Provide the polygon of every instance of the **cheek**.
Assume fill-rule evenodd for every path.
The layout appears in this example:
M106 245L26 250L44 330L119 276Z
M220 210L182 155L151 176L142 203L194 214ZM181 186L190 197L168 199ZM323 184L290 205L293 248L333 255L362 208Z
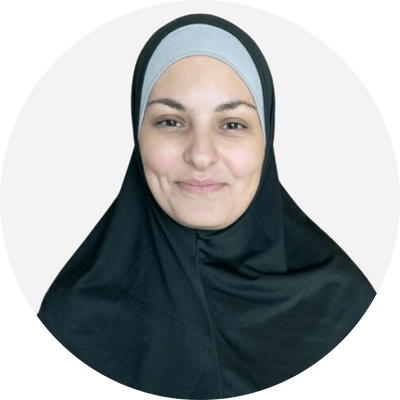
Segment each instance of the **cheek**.
M176 174L177 169L179 169L180 152L176 147L172 147L159 142L157 143L150 143L141 149L143 162L146 174L152 175L152 178L156 177L161 180L164 179L171 180Z
M241 146L235 149L231 149L225 155L226 162L229 166L230 171L234 177L238 180L242 181L246 181L251 179L257 176L261 173L262 164L263 160L263 152L256 148L251 146L249 147Z

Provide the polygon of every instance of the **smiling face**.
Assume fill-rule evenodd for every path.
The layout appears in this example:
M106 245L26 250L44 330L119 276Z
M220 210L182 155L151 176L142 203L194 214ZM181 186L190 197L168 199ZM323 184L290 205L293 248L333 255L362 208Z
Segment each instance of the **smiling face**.
M237 220L247 209L257 190L260 180L265 149L264 136L255 102L249 89L233 69L219 60L205 56L191 56L174 63L162 75L156 83L150 95L145 112L140 133L140 146L146 180L155 199L162 209L178 223L191 228L214 230L225 228Z

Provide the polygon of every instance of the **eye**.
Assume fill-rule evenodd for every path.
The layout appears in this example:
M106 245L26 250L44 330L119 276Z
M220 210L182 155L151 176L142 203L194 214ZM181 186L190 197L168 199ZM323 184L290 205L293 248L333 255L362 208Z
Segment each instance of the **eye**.
M165 120L157 121L155 124L155 125L163 127L182 127L183 125L183 124L175 120L171 119L163 119Z
M236 122L229 122L225 124L221 127L221 129L226 130L242 130L247 128L247 127L240 123Z

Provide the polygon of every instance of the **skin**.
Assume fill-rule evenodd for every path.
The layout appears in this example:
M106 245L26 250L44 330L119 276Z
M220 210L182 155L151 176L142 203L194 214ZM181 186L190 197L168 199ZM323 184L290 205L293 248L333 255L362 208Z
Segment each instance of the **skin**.
M191 56L178 61L169 67L161 76L152 90L145 112L139 138L146 180L153 196L162 209L177 222L190 228L211 230L224 229L237 220L246 210L253 199L259 185L265 149L264 135L255 102L249 89L233 69L221 61L207 56ZM216 184L204 188L203 184L205 180L213 180ZM201 182L199 190L198 183L193 184L193 179Z

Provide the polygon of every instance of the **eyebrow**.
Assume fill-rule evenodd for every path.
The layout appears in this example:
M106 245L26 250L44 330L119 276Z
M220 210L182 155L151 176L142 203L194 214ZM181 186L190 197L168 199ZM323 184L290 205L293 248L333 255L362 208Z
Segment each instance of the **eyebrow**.
M234 100L218 105L214 111L216 112L220 112L234 109L239 106L244 105L256 110L258 109L252 104L242 100ZM184 105L177 101L169 98L162 98L160 99L156 99L150 102L149 102L147 106L154 104L162 104L181 111L187 111Z
M169 106L169 107L177 109L181 111L186 111L186 108L179 102L169 98L163 98L159 99L156 99L150 102L149 102L147 106L149 106L153 104L163 104Z
M244 105L249 107L255 110L257 110L257 108L252 104L242 100L236 100L221 104L215 109L215 112L221 112L223 111L235 109L237 107L241 105Z

